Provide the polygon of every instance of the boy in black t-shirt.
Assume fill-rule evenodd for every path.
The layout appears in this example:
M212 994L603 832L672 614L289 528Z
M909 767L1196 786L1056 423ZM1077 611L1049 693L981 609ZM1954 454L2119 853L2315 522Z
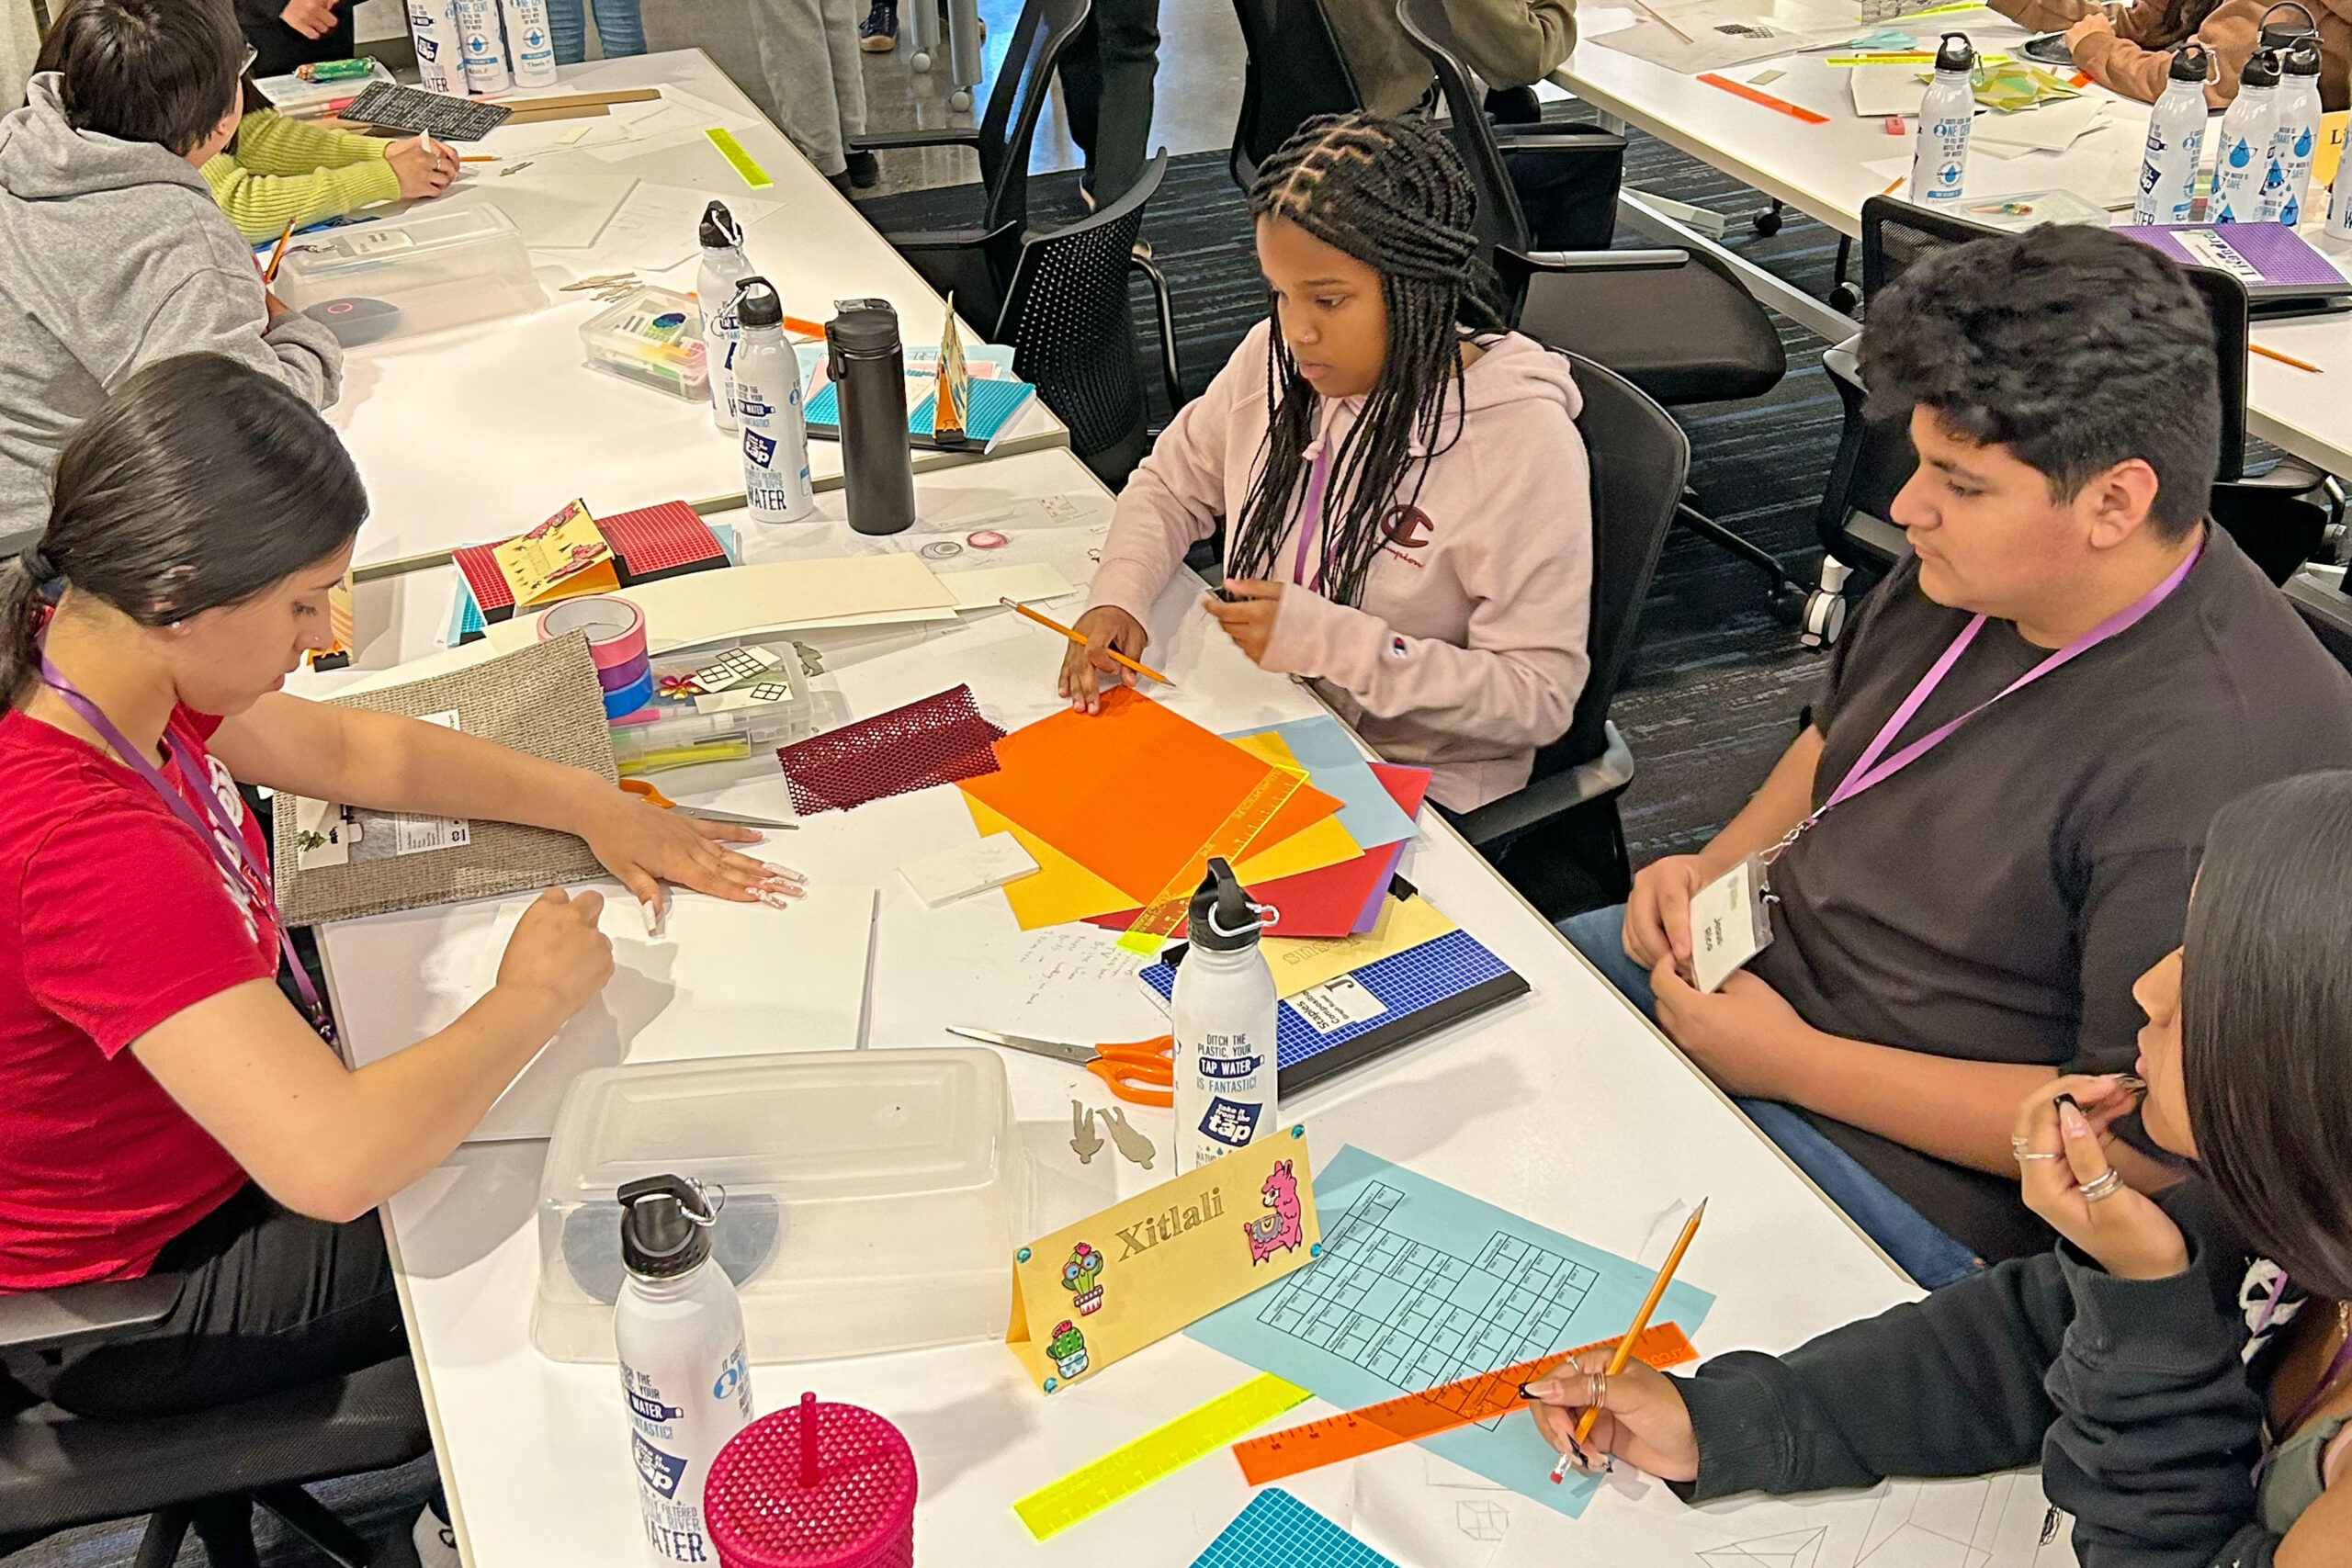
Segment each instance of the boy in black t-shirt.
M1564 921L1563 930L1922 1284L1945 1284L1989 1259L2039 1251L2049 1235L2020 1203L2007 1134L2019 1099L2055 1073L2128 1070L2141 1019L2132 980L2177 942L2204 828L2218 807L2258 784L2352 761L2352 683L2261 573L2205 517L2222 423L2210 314L2177 266L2150 249L2104 231L2052 226L1949 249L1915 265L1874 307L1861 344L1874 417L1907 417L1922 462L1893 506L1915 551L1864 604L1838 654L1815 716L1748 805L1701 854L1664 858L1642 870L1628 905ZM1770 868L1773 942L1712 996L1688 984L1691 897L1872 773L1783 852ZM2136 1186L2163 1186L2168 1168L2118 1139L2115 1162ZM1885 766L1963 718L1896 772Z

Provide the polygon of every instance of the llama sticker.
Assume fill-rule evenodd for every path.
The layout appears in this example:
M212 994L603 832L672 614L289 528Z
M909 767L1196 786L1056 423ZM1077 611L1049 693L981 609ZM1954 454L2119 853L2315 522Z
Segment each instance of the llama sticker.
M1079 1242L1066 1263L1062 1274L1063 1288L1073 1294L1075 1307L1080 1315L1091 1314L1101 1307L1103 1291L1096 1281L1103 1267L1102 1255L1086 1243Z
M1301 1205L1291 1161L1277 1161L1261 1189L1263 1205L1273 1213L1244 1223L1253 1265L1268 1259L1279 1249L1295 1250L1304 1240Z

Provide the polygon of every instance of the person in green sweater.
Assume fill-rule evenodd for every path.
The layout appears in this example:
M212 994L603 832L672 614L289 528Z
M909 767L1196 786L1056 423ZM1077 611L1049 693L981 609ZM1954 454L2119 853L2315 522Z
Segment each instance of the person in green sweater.
M288 118L272 108L248 83L245 112L232 142L200 169L216 199L245 238L256 243L276 240L290 223L300 229L376 203L441 196L459 171L458 153L438 141L428 152L420 138L390 141Z

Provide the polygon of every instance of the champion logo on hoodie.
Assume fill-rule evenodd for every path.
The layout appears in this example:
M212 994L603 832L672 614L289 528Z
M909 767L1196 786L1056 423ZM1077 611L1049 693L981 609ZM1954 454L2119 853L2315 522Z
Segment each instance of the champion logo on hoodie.
M1413 552L1420 551L1431 542L1434 522L1418 506L1400 503L1392 507L1384 516L1381 526L1385 541L1384 549L1391 558L1419 570L1425 565Z

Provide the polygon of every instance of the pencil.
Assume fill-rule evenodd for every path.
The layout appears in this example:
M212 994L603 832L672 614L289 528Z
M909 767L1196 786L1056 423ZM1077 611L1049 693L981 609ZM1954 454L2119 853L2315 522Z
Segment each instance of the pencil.
M1694 44L1696 40L1690 33L1657 9L1646 0L1637 0L1641 9L1654 20L1672 31L1687 44Z
M782 318L782 325L788 331L797 334L820 340L826 338L826 330L823 324L801 318L787 315Z
M1645 1328L1697 1231L1708 1204L1704 1199L1690 1215L1623 1337L1618 1341L1603 1378L1621 1374L1633 1356L1634 1345ZM1574 1431L1574 1441L1578 1447L1588 1439L1600 1412L1600 1404L1588 1404ZM1568 1460L1564 1453L1551 1474L1555 1483L1563 1479Z
M1000 604L1030 620L1060 634L1081 647L1087 646L1088 638L1083 635L1006 596L999 600ZM1116 663L1167 686L1173 687L1175 682L1163 673L1113 649L1105 649L1106 652Z
M2252 352L2307 372L2315 373L2324 373L2323 367L2257 344L2251 344L2247 345Z
M295 220L289 220L274 248L263 275L266 286L274 282L283 257L295 228Z
M500 155L465 155L460 157L458 161L462 164L474 164L501 161Z
M1880 194L1883 196L1891 195L1903 185L1907 176L1898 175L1886 186Z

